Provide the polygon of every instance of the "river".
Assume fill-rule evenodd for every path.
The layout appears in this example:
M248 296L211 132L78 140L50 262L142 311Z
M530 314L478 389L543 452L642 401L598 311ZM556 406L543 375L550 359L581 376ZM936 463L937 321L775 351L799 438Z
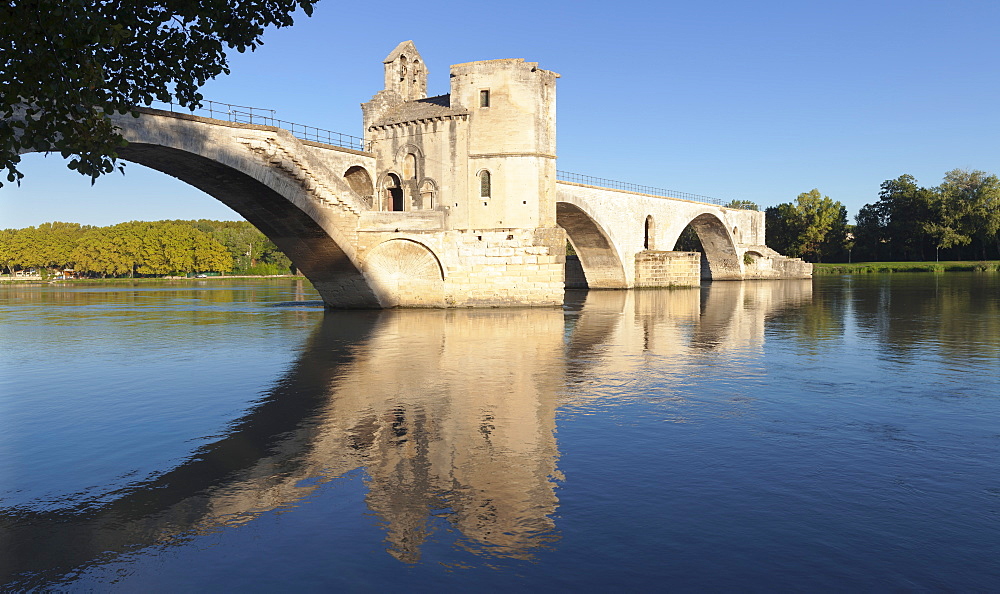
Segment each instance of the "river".
M326 312L310 284L298 279L242 279L122 284L0 285L0 580L5 590L104 591L456 591L663 589L678 591L860 590L864 591L997 590L1000 579L1000 274L920 273L756 282L716 282L699 289L569 292L564 308Z

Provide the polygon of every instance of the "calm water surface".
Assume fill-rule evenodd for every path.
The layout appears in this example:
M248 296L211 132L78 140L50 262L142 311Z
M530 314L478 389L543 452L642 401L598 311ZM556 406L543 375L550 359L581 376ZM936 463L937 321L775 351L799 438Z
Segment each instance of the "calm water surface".
M676 591L860 590L865 591L997 591L1000 578L1000 275L951 273L818 278L812 281L716 283L698 290L570 293L564 309L355 312L325 312L309 284L294 280L230 280L172 284L0 286L0 581L5 590L136 591L228 590L374 591L392 587L423 591L670 589Z

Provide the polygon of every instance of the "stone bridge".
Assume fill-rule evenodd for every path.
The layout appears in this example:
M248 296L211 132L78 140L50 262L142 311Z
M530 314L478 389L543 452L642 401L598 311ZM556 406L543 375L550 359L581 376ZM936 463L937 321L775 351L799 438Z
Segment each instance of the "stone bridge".
M811 265L781 256L764 245L764 213L559 181L555 167L555 82L559 75L519 59L493 60L451 66L451 94L426 97L427 68L411 42L403 42L384 60L385 88L362 106L365 129L364 151L304 140L279 127L253 125L151 109L139 109L139 117L115 116L114 121L130 144L119 151L120 158L153 168L193 185L232 208L268 236L313 283L328 306L338 308L543 306L562 304L565 287L628 288L699 284L701 279L804 278L811 275ZM674 252L673 245L688 224L697 232L704 252ZM578 255L567 263L567 239Z
M697 285L701 279L734 280L777 278L805 278L811 276L811 266L798 259L786 258L764 245L764 217L762 212L724 207L696 201L669 198L562 181L557 183L557 223L565 230L578 256L581 270L575 270L571 258L567 268L567 286L618 289L622 288ZM690 224L701 242L704 253L672 251L682 233Z

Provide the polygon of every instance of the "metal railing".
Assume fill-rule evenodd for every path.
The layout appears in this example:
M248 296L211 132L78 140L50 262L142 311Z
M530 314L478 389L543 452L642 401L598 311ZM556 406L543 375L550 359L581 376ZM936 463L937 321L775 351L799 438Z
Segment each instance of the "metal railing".
M270 126L287 130L300 139L361 151L365 151L365 143L363 138L279 119L276 116L276 110L203 100L200 107L193 109L177 106L171 103L154 102L151 107L163 109L179 113L190 113L237 123Z
M198 108L177 108L177 112L199 114L215 119L223 119L229 122L270 126L287 130L300 139L361 151L370 150L363 138L279 119L276 116L276 110L218 102L204 99ZM717 198L684 192L670 190L569 172L559 170L557 174L557 180L669 198L675 198L716 205L733 204L735 208L746 208L757 210L756 206L749 208L749 202L733 201L726 202ZM175 112L175 105L171 103L153 102L152 106Z
M722 206L728 204L742 204L738 201L724 201L718 198L659 188L579 174L559 170L557 174L557 180L562 181L645 194L661 197L682 199ZM744 206L736 206L736 208L744 208Z

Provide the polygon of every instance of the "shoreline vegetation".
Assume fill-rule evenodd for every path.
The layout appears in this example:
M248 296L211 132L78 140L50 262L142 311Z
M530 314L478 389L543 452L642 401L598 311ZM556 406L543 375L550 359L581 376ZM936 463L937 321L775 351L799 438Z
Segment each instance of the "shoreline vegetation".
M835 263L814 263L813 275L868 274L910 272L933 272L937 273L958 271L965 272L991 272L1000 271L1000 261L994 260L992 261L951 261L883 262Z
M1000 258L1000 177L982 171L956 169L946 173L941 184L931 188L919 186L915 178L907 174L883 182L876 202L864 205L855 216L856 225L849 224L846 208L842 204L822 195L817 189L799 195L794 203L785 203L765 209L765 244L780 253L815 263L880 262L879 271L905 271L897 263L909 261L923 267L933 261L934 267L927 270L951 269L948 262L963 261L988 263Z
M1000 272L1000 260L990 261L899 262L820 263L815 263L813 276L820 276L854 274L878 274L914 272L918 273L971 272ZM0 283L34 284L77 283L102 284L138 284L150 282L179 281L189 283L204 281L253 278L258 279L300 279L308 282L307 278L300 274L282 274L268 275L234 274L202 276L167 276L145 277L69 278L49 278L14 277L6 274L0 274Z
M0 274L0 282L7 283L30 284L55 284L70 283L75 284L79 283L88 284L124 284L161 283L167 281L176 281L189 282L239 279L299 279L309 282L303 274L279 274L269 275L235 274L200 276L174 276L168 275L164 276L124 277L89 278L51 278L45 279L38 277L13 277L8 274Z
M135 221L100 227L58 221L21 229L0 229L0 273L43 280L59 277L85 278L190 276L201 274L212 276L219 274L265 276L295 273L292 263L265 235L246 221L201 220Z

